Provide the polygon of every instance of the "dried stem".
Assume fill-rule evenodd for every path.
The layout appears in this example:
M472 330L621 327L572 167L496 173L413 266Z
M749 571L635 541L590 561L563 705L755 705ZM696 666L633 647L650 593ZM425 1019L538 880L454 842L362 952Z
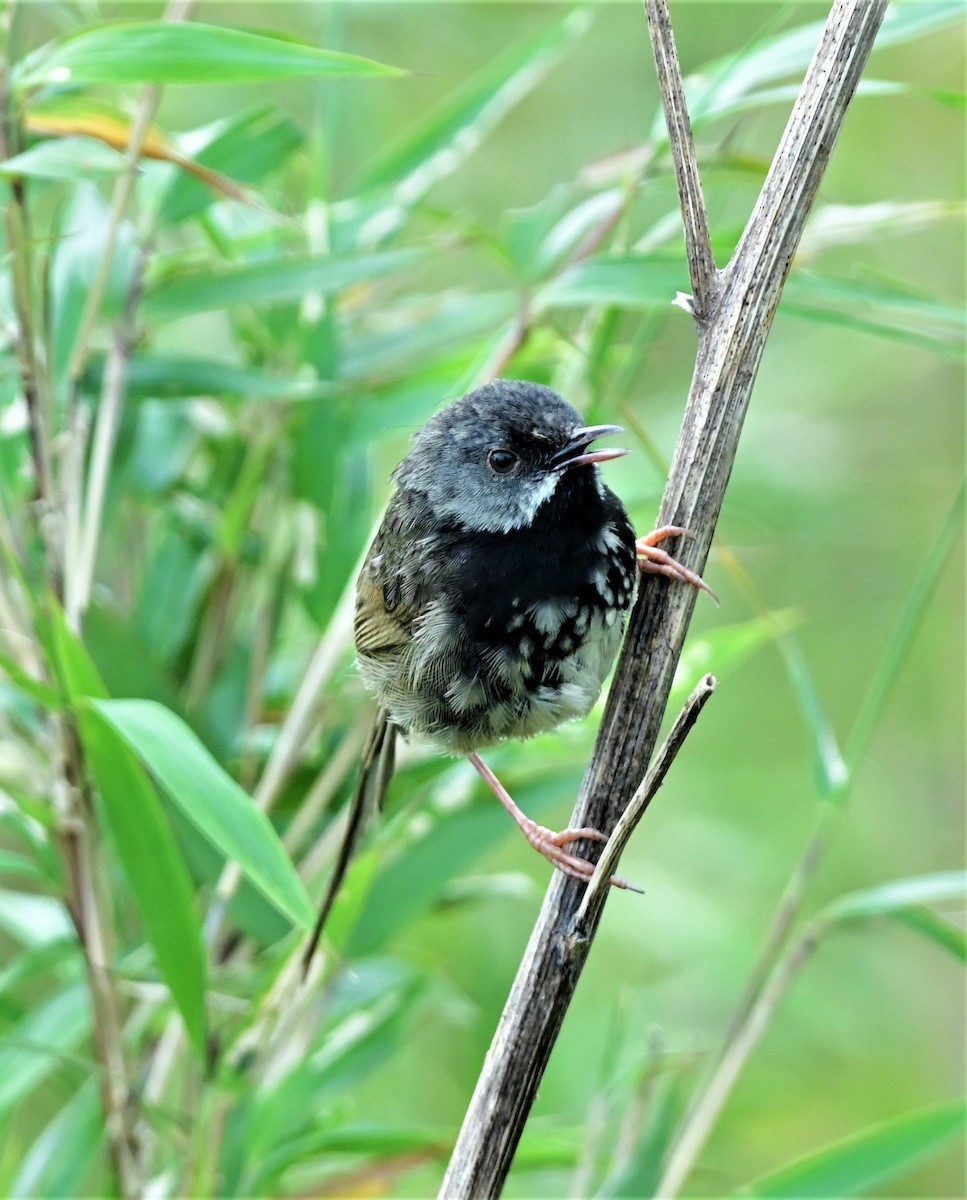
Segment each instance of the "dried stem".
M59 721L63 758L63 773L54 788L58 811L58 834L68 891L67 905L83 950L93 1017L93 1039L100 1072L100 1086L110 1158L123 1200L137 1200L142 1194L140 1119L123 1047L122 1006L113 969L113 960L116 941L109 897L105 893L105 872L99 856L99 840L90 787L84 775L82 753L73 723L67 717Z
M584 938L597 923L610 887L610 880L617 868L620 856L651 801L659 789L702 710L717 686L715 678L707 674L689 696L665 741L652 762L647 773L618 820L602 852L573 921L573 936Z
M836 0L757 205L734 257L718 278L717 300L699 325L699 351L684 420L657 524L687 527L696 536L678 549L689 567L702 570L736 453L746 408L765 342L795 248L885 10L885 0ZM498 1196L585 960L598 921L592 920L575 953L567 953L569 934L582 897L581 884L557 875L550 887L482 1071L440 1193L445 1198ZM614 827L643 774L654 747L695 598L693 590L646 577L635 605L592 760L571 823L608 830ZM672 144L686 164L680 194L690 238L700 245L703 221L688 179L697 178L693 148L685 135L680 111L685 105L668 74L675 59L671 29L656 0L649 0L653 34L662 51L656 55Z
M645 0L645 8L668 131L683 215L685 243L693 294L692 313L701 325L709 318L717 287L717 274L711 244L711 237L676 44L672 32L666 0Z

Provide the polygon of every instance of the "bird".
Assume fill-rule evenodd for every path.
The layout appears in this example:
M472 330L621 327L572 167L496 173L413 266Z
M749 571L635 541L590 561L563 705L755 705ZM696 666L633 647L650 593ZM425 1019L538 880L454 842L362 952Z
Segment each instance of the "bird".
M624 432L616 425L585 425L579 412L553 389L533 382L498 378L453 401L427 420L394 473L395 490L357 580L354 632L359 673L378 706L349 813L347 828L304 960L307 967L369 814L380 806L393 769L396 737L416 738L447 754L465 756L517 823L529 843L563 873L587 882L595 865L571 851L574 841L607 839L593 828L548 829L526 816L479 754L484 747L549 731L568 720L585 716L595 703L618 650L639 572L654 572L715 595L703 580L661 548L659 543L688 531L669 525L637 539L623 503L602 479L598 466L628 453L620 448L592 448L599 439ZM614 876L614 887L633 886Z

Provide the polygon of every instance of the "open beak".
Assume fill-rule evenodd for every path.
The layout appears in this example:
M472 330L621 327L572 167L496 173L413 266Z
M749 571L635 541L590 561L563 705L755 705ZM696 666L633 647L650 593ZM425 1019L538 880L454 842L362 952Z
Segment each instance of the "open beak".
M550 469L562 472L576 466L600 463L617 458L629 453L625 448L605 448L592 451L587 451L590 444L599 438L606 435L622 433L623 428L615 425L600 425L575 429L568 443L551 458Z

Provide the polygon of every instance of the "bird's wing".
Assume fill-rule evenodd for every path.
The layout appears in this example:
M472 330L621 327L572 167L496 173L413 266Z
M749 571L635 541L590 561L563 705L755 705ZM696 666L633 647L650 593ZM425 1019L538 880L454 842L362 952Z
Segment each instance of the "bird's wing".
M427 574L426 560L392 531L384 528L380 533L358 578L354 632L357 650L362 656L375 657L391 654L408 646L413 636L413 624L433 599L432 581Z

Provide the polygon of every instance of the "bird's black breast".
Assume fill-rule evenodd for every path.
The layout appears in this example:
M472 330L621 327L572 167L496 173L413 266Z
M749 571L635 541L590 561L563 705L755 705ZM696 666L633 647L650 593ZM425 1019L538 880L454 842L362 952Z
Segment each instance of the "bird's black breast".
M621 622L630 603L635 577L634 533L621 502L588 471L574 472L574 482L565 476L555 494L537 512L531 525L506 532L460 532L445 549L448 604L466 630L469 656L485 663L496 649L519 653L530 686L558 685L561 661L578 649L603 613L614 610L612 621Z

